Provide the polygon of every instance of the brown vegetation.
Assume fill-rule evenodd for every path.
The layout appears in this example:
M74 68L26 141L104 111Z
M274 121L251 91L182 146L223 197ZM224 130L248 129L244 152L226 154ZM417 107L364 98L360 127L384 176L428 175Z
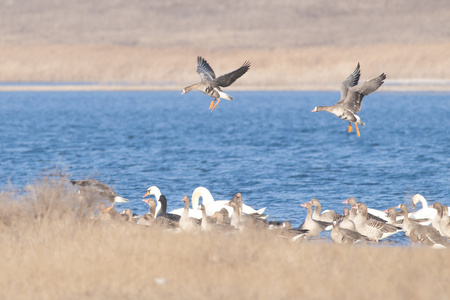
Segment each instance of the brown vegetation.
M266 231L245 231L230 235L200 232L195 234L167 232L160 229L126 223L104 222L91 219L88 207L72 187L61 180L45 179L20 190L3 191L0 195L0 265L2 269L0 277L0 299L130 299L134 297L143 297L147 299L226 299L230 298L247 299L334 299L410 299L429 298L442 299L447 297L450 264L448 250L435 250L428 248L378 247L368 246L350 247L334 245L327 242L312 242L294 243L280 238Z
M436 0L424 2L419 0L403 1L399 0L363 2L357 0L335 1L262 1L230 2L201 0L195 2L174 0L160 1L133 0L129 1L89 1L63 2L51 0L33 1L16 0L7 2L0 11L0 55L3 59L0 74L0 81L20 82L99 82L102 86L81 87L85 89L161 89L178 90L199 77L195 72L197 54L206 57L216 72L222 74L238 67L246 60L252 60L252 70L234 85L232 89L328 89L337 90L341 81L345 79L359 61L362 67L362 81L385 72L389 77L383 89L411 89L411 79L422 81L412 83L415 89L448 89L450 77L450 33L446 25L450 17L448 1ZM2 87L2 90L14 90L18 87ZM53 87L53 89L75 89L66 87Z

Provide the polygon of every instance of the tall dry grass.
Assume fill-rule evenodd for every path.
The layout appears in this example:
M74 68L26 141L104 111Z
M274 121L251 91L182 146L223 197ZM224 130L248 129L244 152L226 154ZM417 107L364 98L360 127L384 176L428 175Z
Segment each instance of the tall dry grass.
M49 45L24 47L10 46L0 46L0 56L9 58L2 65L0 81L45 82L95 82L104 84L119 83L119 88L128 88L125 84L145 84L139 87L133 86L134 89L155 89L178 90L200 79L196 71L196 57L200 55L204 56L218 75L237 69L245 60L250 60L252 64L250 71L234 83L228 90L245 89L273 89L280 90L284 89L297 90L314 89L339 91L340 84L356 66L357 62L361 63L362 81L373 78L384 72L388 78L382 90L392 88L391 82L408 79L431 80L450 80L450 58L447 54L450 49L450 43L439 44L421 44L405 45L391 44L345 47L305 47L297 49L240 49L214 50L179 48L165 49L119 46L85 46ZM1 90L23 88L3 86ZM83 89L98 88L89 86L74 87ZM448 85L439 84L438 88L448 88ZM51 88L62 88L58 86Z
M292 243L265 231L244 231L230 235L211 233L176 233L127 223L105 222L90 219L90 209L73 189L63 181L45 178L21 190L7 190L0 193L0 299L130 299L136 297L147 299L297 299L381 299L448 299L448 284L450 277L450 252L446 250L435 250L428 248L376 247L370 246L348 247L322 242Z

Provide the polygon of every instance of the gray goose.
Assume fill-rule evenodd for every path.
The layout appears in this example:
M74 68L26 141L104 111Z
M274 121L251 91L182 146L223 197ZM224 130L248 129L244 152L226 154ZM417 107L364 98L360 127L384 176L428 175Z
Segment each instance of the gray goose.
M310 200L311 205L315 207L312 217L315 220L326 222L330 223L330 225L335 221L339 221L343 219L343 216L331 210L327 210L322 213L321 212L321 205L318 199L315 198Z
M433 202L432 208L436 209L437 213L435 217L433 218L432 223L431 225L442 235L443 235L440 227L440 223L442 219L443 213L443 208L441 203L439 202L435 202L434 204Z
M448 238L450 238L450 217L448 214L448 209L447 205L442 204L443 210L443 216L440 223L440 227L443 234Z
M306 202L308 203L301 204L301 206L307 209L307 214L305 220L299 227L299 229L304 230L309 230L305 234L306 237L316 237L330 224L323 222L314 220L312 217L313 208L310 202Z
M339 223L338 221L338 227L342 229L346 229L354 231L356 231L356 228L354 223L351 219L350 221L350 212L348 208L346 207L345 209L344 207L343 218ZM356 209L352 209L355 213L355 217L356 215Z
M348 229L339 227L338 223L335 221L333 221L333 228L330 234L330 237L334 243L341 244L349 244L351 245L357 243L361 241L368 241L367 237L355 231Z
M128 202L129 200L119 196L113 189L106 184L101 182L96 179L89 180L69 180L73 186L77 187L81 193L88 195L92 195L98 198L109 200L110 206L101 212L106 212L112 209L114 203L121 202Z
M318 106L313 109L312 112L327 111L335 115L340 118L349 121L348 132L352 132L351 122L355 123L358 138L360 135L358 124L365 126L365 125L357 114L361 109L361 104L364 96L366 96L377 90L384 82L387 76L383 73L377 77L358 85L358 83L360 76L360 65L359 62L356 68L341 85L341 98L334 106Z
M157 207L155 200L151 198L148 198L141 200L149 205L149 209L148 213L140 217L138 221L137 222L138 225L143 225L150 226L153 222L155 217L156 209L156 205Z
M383 212L378 210L367 208L368 212L368 219L373 219L382 222L387 222L388 218L384 219L381 217L379 216L383 215ZM356 206L358 202L357 201L354 197L351 197L341 203L346 204L347 204L351 205L352 209L350 211L350 220L354 221L353 220L356 215ZM375 215L369 212L370 211L371 211L378 214L376 215Z
M408 216L407 208L405 204L401 204L396 208L400 208L404 213L403 230L406 236L410 237L413 245L416 241L420 245L422 242L431 247L436 248L449 248L450 244L445 238L441 236L435 228L431 226L424 226L417 223L412 222Z
M450 218L448 215L448 207L438 202L435 202L432 207L436 209L437 210L437 214L435 218L433 219L432 226L438 230L441 235L450 238Z
M197 72L201 78L201 82L188 86L184 88L181 94L184 94L192 90L197 90L202 92L205 94L214 98L211 102L209 109L214 110L220 101L220 99L233 100L233 98L222 91L221 87L228 87L248 71L251 65L249 61L245 61L241 67L236 70L218 77L216 78L215 74L213 70L205 59L199 56L197 58ZM217 103L214 102L217 100Z
M399 227L372 219L368 219L368 214L366 205L362 203L358 203L358 213L354 220L357 232L358 232L366 236L371 240L378 241L396 233L401 230Z
M200 220L193 218L192 219L189 215L189 211L190 201L188 196L184 196L182 200L184 203L184 210L180 218L179 222L179 226L181 230L186 231L191 231L195 230L200 229Z

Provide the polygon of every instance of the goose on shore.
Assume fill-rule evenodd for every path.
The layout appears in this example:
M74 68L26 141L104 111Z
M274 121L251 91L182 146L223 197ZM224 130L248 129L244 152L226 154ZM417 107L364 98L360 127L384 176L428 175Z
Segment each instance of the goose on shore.
M190 201L188 196L184 196L182 200L184 203L184 210L180 218L179 222L179 226L181 230L186 231L192 231L200 229L201 220L196 219L189 216L189 211ZM202 213L201 209L199 213Z
M448 206L443 204L442 207L443 211L443 215L441 221L440 220L440 225L441 233L448 238L450 238L450 217L448 214Z
M419 194L415 194L412 198L412 209L414 210L417 204L420 203L422 204L422 208L416 211L409 213L409 217L411 218L418 219L422 219L427 218L429 222L423 223L421 224L426 225L427 225L431 224L437 213L436 209L433 208L428 206L428 203L424 196L423 196Z
M335 221L333 221L333 229L331 230L330 237L333 242L339 244L347 244L352 245L359 242L364 241L368 241L369 239L365 236L355 231L348 229L339 227L338 223Z
M402 229L395 226L387 223L378 221L374 219L368 219L368 215L367 206L363 203L357 203L358 213L354 220L357 232L361 234L366 236L371 240L378 241L396 233Z
M122 203L130 201L120 196L110 187L106 184L95 179L91 179L89 180L69 180L72 185L78 188L80 193L87 195L91 195L101 199L105 199L110 203L109 207L105 208L104 212L108 211L112 209L114 204L120 202Z
M351 219L350 221L350 210L346 207L343 212L343 219L339 222L337 224L339 228L346 229L354 231L356 231L356 228L354 223ZM356 211L356 209L354 209L354 211L355 213ZM355 214L356 217L356 212Z
M337 213L332 210L325 210L323 213L321 210L321 205L319 200L315 198L310 200L311 205L315 207L314 210L312 217L315 220L332 223L334 221L339 221L343 219L343 216Z
M202 92L205 94L214 98L211 102L209 109L214 110L220 101L221 98L228 100L234 100L232 97L222 91L221 87L228 87L248 71L250 67L250 61L245 61L243 65L236 70L218 77L216 78L215 74L213 70L205 59L199 56L197 58L197 72L201 78L201 82L188 86L184 88L181 94L184 94L192 90L197 90Z
M388 220L387 216L386 218L386 213L382 211L370 208L367 208L368 214L368 219L374 219L378 221L385 222L389 221ZM357 201L354 197L351 197L341 203L346 204L347 204L351 205L352 209L349 211L351 212L350 216L350 220L354 220L352 216L356 216L356 214L351 213L356 211L356 207Z
M306 237L317 237L321 232L325 230L325 228L330 225L329 224L321 221L314 220L312 217L313 210L312 206L310 202L306 202L308 203L301 204L301 206L307 209L307 214L305 218L305 220L299 227L299 229L304 230L309 230L305 234Z
M352 131L351 122L355 123L358 138L360 135L358 124L365 126L365 125L356 113L360 112L363 98L368 95L376 91L384 82L387 76L383 73L377 77L358 85L358 83L360 76L360 66L359 62L356 68L341 85L341 97L339 101L332 106L318 106L313 109L312 112L326 111L335 115L340 118L349 121L348 132Z

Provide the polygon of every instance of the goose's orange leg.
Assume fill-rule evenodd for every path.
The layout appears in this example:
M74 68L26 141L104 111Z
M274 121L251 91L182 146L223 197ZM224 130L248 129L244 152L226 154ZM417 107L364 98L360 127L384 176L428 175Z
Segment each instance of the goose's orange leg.
M220 102L220 98L218 98L217 101L211 111L215 111L214 110L219 103Z
M358 125L356 122L355 125L358 138L359 136L360 138L360 134L359 130Z
M107 212L113 208L113 202L109 207L101 211L103 213Z
M351 123L349 120L349 124L348 131L349 133L352 132L352 128Z
M218 99L215 98L211 101L209 109L212 109L214 105L214 102Z

